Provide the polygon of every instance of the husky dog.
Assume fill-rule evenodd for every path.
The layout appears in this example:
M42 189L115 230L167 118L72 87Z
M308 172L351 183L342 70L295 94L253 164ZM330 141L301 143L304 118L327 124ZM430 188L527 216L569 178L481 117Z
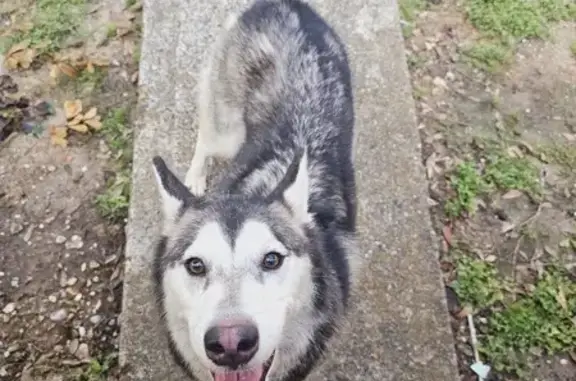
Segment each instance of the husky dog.
M328 24L309 6L298 0L261 0L227 22L201 77L198 102L199 130L194 156L184 182L180 181L157 155L153 162L162 200L165 221L154 264L158 298L173 354L191 378L203 381L293 381L304 379L322 357L328 342L342 321L348 304L355 258L356 212L355 179L353 165L353 103L350 68L344 45ZM229 167L207 192L208 160L214 158L231 160Z

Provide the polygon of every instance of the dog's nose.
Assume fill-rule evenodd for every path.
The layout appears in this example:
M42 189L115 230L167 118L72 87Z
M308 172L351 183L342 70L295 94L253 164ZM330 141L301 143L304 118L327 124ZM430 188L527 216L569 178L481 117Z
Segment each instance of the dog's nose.
M225 321L218 323L210 328L206 333L204 337L204 343L207 356L218 366L223 366L235 369L249 362L258 350L259 338L258 328L250 322L246 321Z

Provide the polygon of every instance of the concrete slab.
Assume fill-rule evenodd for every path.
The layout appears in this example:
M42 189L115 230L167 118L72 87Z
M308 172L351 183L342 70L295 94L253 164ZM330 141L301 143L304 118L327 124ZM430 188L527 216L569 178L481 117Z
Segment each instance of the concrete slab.
M311 380L448 381L457 379L454 350L447 315L435 244L426 203L426 182L420 159L420 141L417 130L395 0L317 0L311 2L335 27L347 44L350 53L354 76L358 139L356 154L359 193L361 248L369 259L369 266L359 292L358 306L351 316L349 329L335 344L327 362ZM144 0L144 30L140 75L140 114L135 144L132 203L127 231L126 264L121 339L121 362L129 366L131 380L173 381L185 379L168 354L165 341L158 328L158 314L154 307L150 277L151 249L159 232L160 212L151 167L151 156L162 154L182 178L192 154L195 125L194 93L197 73L219 28L230 11L240 9L248 0L217 2L210 0Z

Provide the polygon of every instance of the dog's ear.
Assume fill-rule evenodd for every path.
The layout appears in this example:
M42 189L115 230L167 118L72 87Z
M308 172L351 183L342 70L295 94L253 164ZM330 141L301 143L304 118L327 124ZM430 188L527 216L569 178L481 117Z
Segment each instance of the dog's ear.
M289 166L284 177L273 192L268 197L268 202L280 201L284 203L289 209L296 220L300 223L306 223L310 221L310 216L308 212L309 186L308 159L305 150L301 150L296 153L292 162Z
M155 156L153 159L153 164L154 172L161 198L163 211L165 220L169 223L175 221L182 207L186 203L188 204L194 201L194 197L188 189L167 166L163 159L159 156Z

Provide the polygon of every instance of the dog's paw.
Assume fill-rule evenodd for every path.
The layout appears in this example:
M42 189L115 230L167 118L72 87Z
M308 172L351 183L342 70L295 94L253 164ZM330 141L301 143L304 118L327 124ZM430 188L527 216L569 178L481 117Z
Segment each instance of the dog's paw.
M185 183L186 187L188 187L192 194L196 196L202 196L206 193L207 183L206 175L202 175L191 169L186 173Z

